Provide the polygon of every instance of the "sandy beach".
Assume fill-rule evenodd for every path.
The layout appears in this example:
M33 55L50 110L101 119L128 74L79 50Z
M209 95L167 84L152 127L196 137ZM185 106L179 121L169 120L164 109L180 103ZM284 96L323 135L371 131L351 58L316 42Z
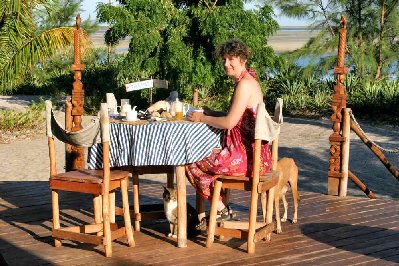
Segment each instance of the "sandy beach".
M316 192L325 194L327 190L327 175L329 155L329 144L328 137L332 133L331 122L327 119L308 119L285 117L281 132L279 147L279 157L290 157L294 158L300 170L299 179L299 191L305 191ZM16 140L8 144L0 144L0 160L2 167L0 174L0 181L41 181L48 180L49 174L49 167L47 141L44 132L30 139ZM399 183L358 137L352 132L351 137L350 160L350 170L356 175L376 194L378 198L393 199L399 199ZM399 149L399 129L387 126L383 127L373 125L360 121L362 128L373 141L386 148ZM349 180L348 195L366 197L362 191ZM395 167L399 169L399 154L393 154L385 153L387 157ZM64 145L58 142L56 147L59 160L64 160ZM165 175L145 176L145 178L167 181ZM7 103L0 97L0 107L11 104L9 98ZM61 164L56 166L61 172L65 165ZM58 113L60 121L63 121L63 113Z

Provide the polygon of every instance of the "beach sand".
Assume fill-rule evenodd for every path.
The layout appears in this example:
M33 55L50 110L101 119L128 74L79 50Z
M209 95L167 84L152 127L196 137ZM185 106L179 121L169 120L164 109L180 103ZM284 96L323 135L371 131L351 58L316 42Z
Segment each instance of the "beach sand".
M294 158L299 168L299 190L323 193L327 193L327 176L330 144L328 138L332 131L332 123L327 119L307 119L286 117L282 126L279 145L279 157L290 157ZM0 144L0 160L1 164L0 181L44 181L49 179L49 164L47 142L44 132L32 139L17 140L7 144ZM352 132L351 137L350 160L350 170L362 180L376 194L378 198L395 199L399 198L399 183L356 135ZM399 148L399 129L388 127L376 127L361 121L361 126L370 138L386 148ZM57 157L61 163L57 165L58 170L63 172L64 145L57 141ZM362 191L349 180L348 195L366 197ZM385 154L395 167L399 169L399 154ZM156 180L161 182L166 181L165 175L144 176L143 178ZM63 113L58 112L59 120L63 122ZM0 98L0 107L2 102Z

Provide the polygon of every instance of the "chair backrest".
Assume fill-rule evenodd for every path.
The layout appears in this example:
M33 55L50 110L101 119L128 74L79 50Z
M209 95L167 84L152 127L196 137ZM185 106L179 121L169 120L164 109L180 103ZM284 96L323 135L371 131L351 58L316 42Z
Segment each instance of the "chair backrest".
M109 124L108 107L106 103L102 103L100 113L99 112L100 119L96 118L92 120L90 124L84 128L78 131L70 131L63 128L57 120L54 115L51 101L46 101L46 119L49 150L50 160L50 174L55 176L56 172L55 153L54 137L63 142L76 146L85 147L89 147L97 143L102 142L103 147L103 151L104 172L109 170L109 140L110 136L109 131ZM106 178L104 173L104 182Z
M70 131L63 128L60 124L56 118L52 109L52 105L51 101L47 100L46 103L46 111L47 133L47 137L55 137L62 142L77 146L85 147L89 147L97 143L101 142L100 127L100 121L98 118L93 120L84 128L78 131Z
M272 119L267 111L264 102L260 103L257 108L257 113L255 125L255 150L258 149L260 150L261 140L266 140L272 144L272 170L276 170L278 157L278 144L280 129L280 127L283 122L282 107L283 109L283 100L279 97L276 102L274 113L274 117ZM259 160L259 156L254 154L254 168L256 165L255 160ZM255 174L256 169L254 169Z
M258 105L257 109L257 113L255 127L255 139L259 139L264 140L271 142L278 137L280 131L280 127L283 122L282 110L283 104L283 100L280 98L278 98L275 106L274 117L272 119L266 109L265 105L263 102Z

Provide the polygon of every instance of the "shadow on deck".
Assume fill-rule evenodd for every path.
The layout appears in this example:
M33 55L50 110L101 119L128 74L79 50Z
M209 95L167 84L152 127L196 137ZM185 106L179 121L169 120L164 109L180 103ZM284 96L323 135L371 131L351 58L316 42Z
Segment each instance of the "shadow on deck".
M113 243L113 258L104 258L102 248L91 245L65 241L61 248L54 248L51 236L51 197L48 182L0 182L0 255L0 264L19 265L141 265L201 265L224 264L245 265L249 264L276 265L298 264L303 265L347 265L360 264L387 265L399 263L399 206L395 200L370 200L366 198L354 197L341 198L307 192L301 192L298 224L284 223L282 235L272 234L272 241L256 243L256 255L247 255L245 243L236 240L216 241L212 249L205 248L206 238L205 234L188 241L188 248L176 248L176 240L166 237L169 227L165 220L154 221L143 223L141 232L135 232L136 247L129 248L124 239ZM91 196L62 193L60 197L61 201L61 222L70 225L92 220ZM142 179L141 186L141 200L143 204L161 203L162 183ZM233 191L231 199L232 208L240 213L249 209L247 205L249 193ZM191 186L188 190L188 202L194 203L195 196ZM292 205L289 197L290 208Z

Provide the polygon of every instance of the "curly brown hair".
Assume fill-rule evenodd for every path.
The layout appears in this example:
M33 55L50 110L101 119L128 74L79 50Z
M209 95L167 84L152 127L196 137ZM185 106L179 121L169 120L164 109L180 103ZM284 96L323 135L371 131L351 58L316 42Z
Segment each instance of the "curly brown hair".
M219 45L219 46L216 52L217 57L222 57L226 55L226 54L232 56L237 56L244 60L248 59L251 53L251 49L241 41L236 39L231 39Z

